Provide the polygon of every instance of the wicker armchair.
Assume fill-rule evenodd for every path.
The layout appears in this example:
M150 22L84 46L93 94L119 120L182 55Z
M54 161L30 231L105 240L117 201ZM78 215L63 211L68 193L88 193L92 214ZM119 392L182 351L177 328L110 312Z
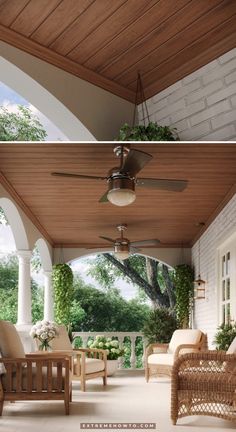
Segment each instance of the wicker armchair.
M103 385L107 385L107 351L100 349L93 349L87 348L73 349L67 332L65 326L62 325L58 326L59 334L56 338L51 341L51 346L54 352L63 353L67 353L68 355L72 355L72 361L73 365L72 367L73 375L72 380L80 380L81 386L81 390L84 391L86 390L86 381L94 378L101 377L103 381Z
M179 418L192 415L205 415L219 417L224 419L236 421L236 354L228 354L221 352L208 351L199 353L185 354L176 360L172 370L171 385L171 418L174 426Z
M171 340L169 344L163 344L157 343L149 345L146 349L145 354L145 376L147 383L150 377L155 376L171 376L172 367L176 359L181 355L187 352L197 352L203 348L205 341L205 335L199 330L185 329L180 330L176 330L173 334Z
M70 357L63 355L50 355L45 354L39 355L25 355L23 347L19 336L13 324L9 322L0 320L0 350L1 354L0 363L0 415L2 415L4 401L31 400L60 400L64 401L65 413L69 415L69 407L72 396L71 376L70 365Z

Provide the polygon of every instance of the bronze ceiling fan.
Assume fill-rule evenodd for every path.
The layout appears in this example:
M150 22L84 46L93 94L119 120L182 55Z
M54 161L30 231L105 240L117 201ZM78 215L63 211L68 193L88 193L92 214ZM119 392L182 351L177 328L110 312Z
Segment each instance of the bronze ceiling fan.
M100 238L105 240L108 242L113 244L114 248L114 253L117 258L123 260L128 258L130 254L131 253L135 253L139 252L139 248L142 247L148 248L157 246L160 242L160 240L156 239L145 240L137 241L129 241L129 239L124 237L124 232L127 228L127 224L121 224L117 226L117 228L120 233L120 237L113 239L103 236L99 236Z
M99 202L103 203L108 201L118 206L125 206L131 204L136 198L135 190L136 186L140 187L177 192L181 192L186 188L188 183L187 180L148 178L137 178L137 174L143 169L146 164L150 162L153 156L145 152L134 149L130 149L124 145L119 145L114 148L115 155L120 159L119 167L114 167L110 169L106 177L64 172L52 172L51 175L91 180L102 181L106 180L108 184L108 189L100 199Z

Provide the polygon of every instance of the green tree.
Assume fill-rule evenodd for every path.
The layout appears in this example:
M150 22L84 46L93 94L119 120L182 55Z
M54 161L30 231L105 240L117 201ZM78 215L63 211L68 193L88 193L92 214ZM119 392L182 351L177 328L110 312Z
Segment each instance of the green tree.
M47 135L45 130L39 120L37 116L33 114L29 107L18 105L18 112L9 112L6 107L0 106L0 141L44 141Z
M11 256L0 260L0 319L8 320L15 323L17 319L17 305L18 283L18 261L16 256ZM32 298L32 318L34 322L43 318L43 291L38 285L35 281L31 280Z
M132 255L127 259L123 261L117 260L114 255L108 253L97 255L96 259L88 260L90 266L89 275L93 276L104 288L109 289L113 286L117 278L122 278L128 282L134 284L145 292L146 296L152 301L154 307L158 307L161 306L174 308L175 302L174 286L169 269L165 264L160 263L156 260L139 255Z
M76 275L74 285L74 301L71 315L73 320L73 309L80 308L84 311L84 316L80 315L80 321L76 324L74 319L73 330L77 331L140 331L147 316L150 308L147 305L143 304L137 299L133 299L128 301L122 297L117 289L111 289L107 291L104 291L97 289L90 285L85 284L79 275Z

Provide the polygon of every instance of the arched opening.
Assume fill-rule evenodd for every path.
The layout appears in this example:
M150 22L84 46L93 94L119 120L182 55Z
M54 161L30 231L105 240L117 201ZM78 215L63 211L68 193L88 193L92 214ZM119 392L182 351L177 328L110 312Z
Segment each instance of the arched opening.
M69 140L94 141L95 138L76 116L69 111L59 100L23 71L2 57L0 57L1 81L14 90L28 101L41 112L67 136Z
M29 244L25 228L21 217L18 210L14 204L10 199L1 197L3 198L0 198L0 206L3 210L5 214L11 228L15 244L17 250L28 250L29 248Z
M74 296L71 313L72 328L77 339L77 346L90 344L94 341L97 335L103 335L119 342L119 346L125 349L125 354L118 360L121 368L139 368L143 366L144 345L143 332L144 325L153 309L153 305L170 307L171 301L168 295L170 287L166 288L165 283L171 283L169 271L174 270L170 266L149 256L142 254L130 255L129 264L117 260L116 266L114 266L114 255L103 251L99 253L85 254L78 259L71 259L70 264L74 274ZM166 272L162 271L164 266Z

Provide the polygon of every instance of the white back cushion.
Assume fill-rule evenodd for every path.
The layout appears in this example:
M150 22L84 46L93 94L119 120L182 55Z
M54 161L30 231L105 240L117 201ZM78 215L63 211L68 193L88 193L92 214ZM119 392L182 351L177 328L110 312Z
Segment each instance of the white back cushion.
M173 334L169 345L168 352L169 353L174 354L175 351L178 346L182 344L195 344L199 343L202 335L202 331L195 329L182 329L180 330L176 330Z
M57 328L59 335L50 342L50 345L53 350L67 350L69 351L73 349L65 326L63 325L58 325Z
M2 320L0 320L0 350L2 357L15 358L20 358L25 357L25 354L23 346L19 335L14 325L10 322Z

